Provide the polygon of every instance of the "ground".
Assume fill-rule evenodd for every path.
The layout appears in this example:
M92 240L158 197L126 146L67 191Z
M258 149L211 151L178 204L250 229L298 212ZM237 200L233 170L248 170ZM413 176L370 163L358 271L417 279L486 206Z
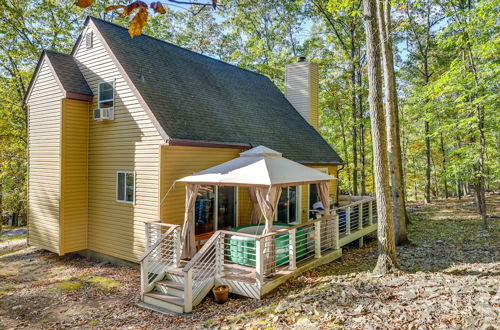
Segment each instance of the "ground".
M0 328L66 328L73 327L104 328L118 327L131 328L223 327L236 328L283 328L293 326L301 328L350 328L363 329L386 328L402 329L449 328L499 329L500 319L500 196L488 198L491 229L486 232L481 231L479 219L470 200L439 201L429 205L411 204L409 208L411 223L409 227L411 244L397 249L401 272L393 275L375 276L370 273L376 261L376 242L373 238L361 250L353 246L346 247L343 258L304 274L290 281L268 297L260 301L234 296L224 305L216 305L211 297L207 298L188 315L174 316L151 312L136 306L139 296L139 270L91 262L77 256L62 257L32 248L27 248L0 256Z

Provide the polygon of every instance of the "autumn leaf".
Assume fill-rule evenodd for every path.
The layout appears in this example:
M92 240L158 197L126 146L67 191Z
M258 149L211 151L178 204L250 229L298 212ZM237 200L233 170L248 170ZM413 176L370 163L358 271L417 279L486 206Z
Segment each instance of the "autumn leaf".
M146 3L142 1L136 1L124 7L123 11L123 15L126 16L130 15L132 12L134 10L140 8L138 9L143 9L147 12L147 9L148 7ZM147 18L147 13L146 15ZM136 15L137 17L137 14Z
M75 5L82 8L86 8L92 5L92 4L94 0L77 0L75 3Z
M119 9L125 8L125 5L113 5L106 7L104 10L104 12L107 12Z
M150 5L150 6L153 10L155 13L164 14L166 13L166 11L163 5L159 1L157 2L152 2Z
M129 24L129 30L128 28L129 33L132 38L135 36L140 36L144 27L146 24L148 15L148 11L147 7L140 7L135 15Z

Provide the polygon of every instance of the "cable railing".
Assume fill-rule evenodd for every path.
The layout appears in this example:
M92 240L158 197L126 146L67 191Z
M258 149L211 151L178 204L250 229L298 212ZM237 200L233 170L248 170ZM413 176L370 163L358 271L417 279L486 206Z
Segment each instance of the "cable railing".
M223 259L222 252L221 240L222 235L220 231L216 231L211 237L202 247L192 259L186 264L182 270L184 274L184 311L189 313L192 309L193 303L207 286L212 286L212 282L217 274L220 274Z
M177 267L180 262L180 243L181 227L178 225L173 225L157 222L145 222L145 253L137 260L141 265L141 294L145 293L151 289L156 281L161 280L166 270L170 267Z

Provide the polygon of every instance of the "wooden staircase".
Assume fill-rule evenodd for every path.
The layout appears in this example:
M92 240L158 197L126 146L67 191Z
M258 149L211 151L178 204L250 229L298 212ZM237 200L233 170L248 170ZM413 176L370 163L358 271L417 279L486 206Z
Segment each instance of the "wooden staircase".
M143 302L146 304L151 305L169 312L181 313L185 312L184 308L185 304L184 283L173 280L173 277L177 278L178 272L173 270L170 274L168 270L162 280L155 282L154 287L151 291L143 294Z

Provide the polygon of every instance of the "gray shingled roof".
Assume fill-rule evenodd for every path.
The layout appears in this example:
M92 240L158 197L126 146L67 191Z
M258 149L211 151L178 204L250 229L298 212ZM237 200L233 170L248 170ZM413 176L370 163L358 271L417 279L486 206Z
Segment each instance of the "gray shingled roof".
M252 146L263 145L283 153L283 156L296 161L311 163L342 163L342 159L337 154L313 127L309 125L287 100L277 87L267 77L182 48L166 42L144 35L130 39L127 29L114 24L90 17L157 120L169 138L199 141L211 141L225 143L248 144Z
M48 58L58 78L61 83L64 90L68 92L85 95L93 95L93 94L81 72L78 67L73 57L74 56L59 53L47 50L44 51Z

